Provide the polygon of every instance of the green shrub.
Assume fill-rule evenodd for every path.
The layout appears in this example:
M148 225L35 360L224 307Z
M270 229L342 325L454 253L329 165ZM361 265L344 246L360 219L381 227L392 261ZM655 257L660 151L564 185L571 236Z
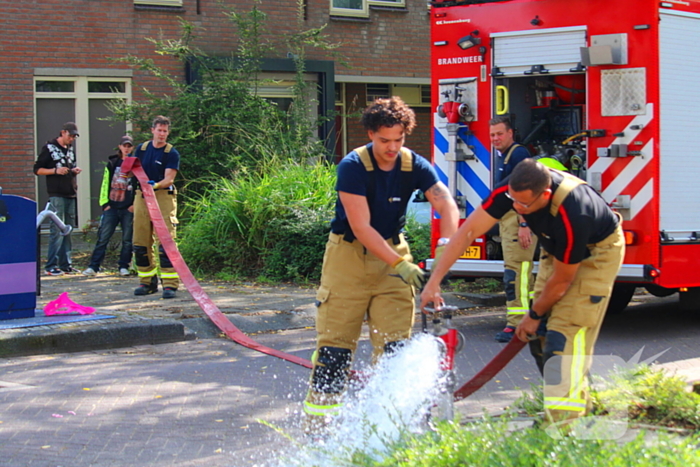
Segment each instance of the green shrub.
M430 224L422 223L417 222L413 216L407 216L406 225L404 231L406 240L410 247L414 262L422 261L431 257L431 228Z
M280 281L319 281L324 253L330 227L331 209L324 209L299 209L294 211L292 217L283 219L276 219L271 224L272 230L278 233L277 240L272 242L270 249L266 250L263 257L264 267L264 272L268 278Z
M241 172L232 180L221 179L213 182L203 195L190 202L191 221L183 228L179 243L181 252L190 266L203 272L213 274L224 271L230 274L252 277L264 271L267 276L280 266L280 255L268 255L273 250L295 252L300 248L295 244L299 239L299 235L287 235L296 232L301 234L312 225L320 222L323 217L330 219L334 196L335 169L324 163L310 165L273 159L261 173ZM309 268L301 265L297 271L290 274L295 277L306 277ZM265 260L268 256L274 264L266 269Z

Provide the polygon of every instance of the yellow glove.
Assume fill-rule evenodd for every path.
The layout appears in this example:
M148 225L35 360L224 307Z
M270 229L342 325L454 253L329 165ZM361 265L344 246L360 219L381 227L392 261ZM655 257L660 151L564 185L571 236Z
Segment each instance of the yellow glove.
M401 258L392 265L406 283L420 289L425 281L424 273L421 268L411 262L405 260Z

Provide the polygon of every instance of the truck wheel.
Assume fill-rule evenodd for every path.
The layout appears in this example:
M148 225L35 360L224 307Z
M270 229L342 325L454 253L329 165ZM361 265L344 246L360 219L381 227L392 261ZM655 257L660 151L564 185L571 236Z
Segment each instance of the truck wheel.
M613 288L607 310L607 315L621 313L627 307L635 292L637 285L625 283L616 283Z
M679 290L676 288L668 288L664 287L654 284L648 284L643 287L649 292L649 293L657 297L666 297L678 292Z

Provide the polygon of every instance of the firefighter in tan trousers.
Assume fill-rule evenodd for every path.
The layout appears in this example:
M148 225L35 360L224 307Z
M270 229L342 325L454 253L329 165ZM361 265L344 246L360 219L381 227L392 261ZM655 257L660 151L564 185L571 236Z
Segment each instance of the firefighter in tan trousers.
M177 192L173 183L179 169L180 154L167 140L170 130L170 120L163 116L158 116L154 120L151 128L153 139L137 146L134 151L134 156L139 158L152 186L164 221L171 236L175 239L177 220ZM134 295L148 295L158 291L158 270L153 253L154 235L153 225L142 192L139 188L136 193L134 204L133 248L140 284L134 291ZM179 277L163 248L159 245L160 278L162 282L164 299L174 298L179 285Z
M364 320L368 322L374 361L383 353L396 349L404 339L409 338L415 315L414 290L423 284L423 271L413 263L409 248L401 232L405 219L407 203L413 191L420 188L440 217L441 232L447 237L456 232L459 214L456 204L428 161L402 145L415 126L415 114L399 97L378 99L363 112L362 121L371 143L349 153L338 165L336 189L338 198L324 257L321 282L317 295L317 341L309 390L304 403L304 429L309 434L319 434L339 411L348 373Z
M533 263L537 242L537 238L533 236L525 220L514 211L509 211L499 222L499 234L503 253L504 265L503 281L506 300L507 321L504 329L496 334L495 340L499 342L509 342L514 335L515 329L528 310L534 284ZM514 133L510 120L506 117L496 117L489 122L490 128L490 139L493 146L499 153L495 184L498 185L510 175L517 164L531 156L527 148L514 142Z
M506 212L513 209L526 220L541 242L540 269L537 276L533 304L514 332L521 341L530 341L532 353L539 367L544 369L544 399L547 425L564 426L585 415L590 408L587 387L587 377L595 345L615 279L624 258L624 241L620 216L611 210L603 198L583 181L569 174L548 168L529 158L516 167L506 184L498 186L476 211L472 213L446 247L441 260L424 289L421 298L422 308L432 302L439 306L443 303L439 287L440 281L451 265L472 241L490 229Z

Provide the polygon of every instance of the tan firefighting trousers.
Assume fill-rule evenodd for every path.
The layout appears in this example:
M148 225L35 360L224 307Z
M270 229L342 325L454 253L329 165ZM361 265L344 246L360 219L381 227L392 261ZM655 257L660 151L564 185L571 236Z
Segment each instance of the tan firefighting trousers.
M365 318L369 326L370 341L373 347L373 361L382 354L387 343L409 339L414 320L414 290L400 278L396 270L366 250L358 240L345 242L342 235L330 233L324 256L321 283L316 299L318 308L316 322L317 337L316 354L321 347L334 347L355 351ZM325 425L328 416L338 414L342 393L331 394L318 392L310 389L304 403L304 409L306 413L305 430L314 431ZM396 252L408 260L412 260L408 245L401 234L400 243L395 246L391 240L386 241ZM313 358L314 368L312 376L317 366Z
M600 330L615 279L623 261L625 249L622 227L618 226L615 232L602 241L589 246L592 256L582 261L573 282L562 299L555 304L548 317L543 347L545 364L544 403L548 421L552 423L563 422L581 417L590 410L587 377L595 344ZM553 256L542 250L534 294L535 300L540 296L546 282L553 272Z
M506 297L507 321L508 326L517 327L525 313L529 311L529 305L534 285L533 260L537 243L537 238L533 233L531 245L525 250L521 246L518 237L519 223L517 213L511 209L499 222L499 228L504 260L504 276L503 280Z
M137 190L134 201L133 247L145 247L148 261L148 265L140 265L138 259L136 261L140 283L146 285L150 285L152 279L158 272L153 252L154 236L154 230L146 204L141 191ZM158 189L154 192L163 218L169 232L173 239L176 237L177 213L177 190ZM177 289L179 285L179 277L176 271L170 264L166 267L161 263L160 272L163 287L169 287ZM161 256L166 255L162 251Z

